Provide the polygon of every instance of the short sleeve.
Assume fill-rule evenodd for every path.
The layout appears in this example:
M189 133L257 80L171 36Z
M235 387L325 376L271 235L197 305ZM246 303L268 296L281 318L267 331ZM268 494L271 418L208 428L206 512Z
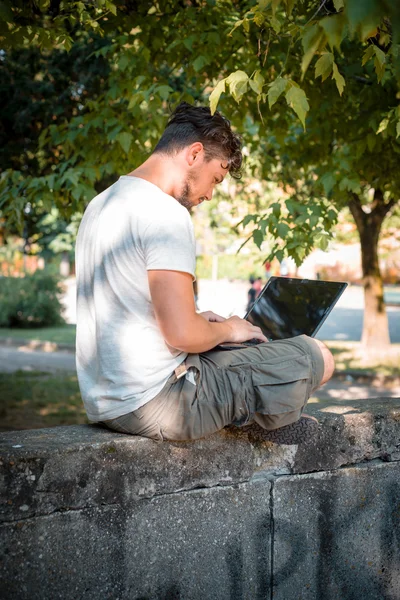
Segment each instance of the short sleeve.
M195 242L193 226L188 212L178 204L174 206L167 202L165 207L152 216L145 229L142 240L142 245L145 263L147 270L172 270L190 273L195 279Z

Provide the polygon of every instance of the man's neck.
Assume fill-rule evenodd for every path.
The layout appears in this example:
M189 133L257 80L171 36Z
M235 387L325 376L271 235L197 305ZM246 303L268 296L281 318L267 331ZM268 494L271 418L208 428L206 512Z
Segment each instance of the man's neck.
M142 164L127 175L131 176L141 178L157 186L165 193L174 197L175 185L175 170L168 159L163 158L152 155Z

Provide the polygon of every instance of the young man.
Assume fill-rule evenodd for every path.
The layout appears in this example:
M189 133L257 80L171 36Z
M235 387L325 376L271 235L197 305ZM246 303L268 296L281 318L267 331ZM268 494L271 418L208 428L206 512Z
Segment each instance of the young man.
M81 392L89 419L94 422L102 422L115 431L145 436L157 440L187 440L206 436L230 424L243 425L255 422L267 439L279 440L280 432L296 434L296 425L304 426L303 408L312 392L331 377L334 359L322 343L304 336L268 343L259 328L236 316L225 319L211 312L196 313L193 291L195 264L195 243L189 209L211 199L215 187L229 174L239 177L242 159L240 138L231 131L229 122L218 112L211 116L209 109L183 103L177 107L152 155L140 166L92 200L86 211L79 230L76 249L77 281L77 368ZM223 342L243 342L254 338L264 342L257 346L228 351L214 349Z

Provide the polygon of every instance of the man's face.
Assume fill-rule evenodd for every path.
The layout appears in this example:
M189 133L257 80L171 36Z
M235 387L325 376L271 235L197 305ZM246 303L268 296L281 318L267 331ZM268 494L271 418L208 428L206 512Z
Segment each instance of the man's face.
M228 165L226 160L217 158L209 161L204 161L204 154L196 156L197 163L192 168L183 184L177 199L185 208L189 209L200 204L205 200L211 200L215 186L222 182L228 171Z

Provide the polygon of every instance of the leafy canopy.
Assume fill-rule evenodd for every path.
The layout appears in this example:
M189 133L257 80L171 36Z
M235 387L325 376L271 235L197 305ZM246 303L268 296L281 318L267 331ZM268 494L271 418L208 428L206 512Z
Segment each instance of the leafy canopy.
M28 144L24 135L19 145L21 160L3 161L0 185L0 210L8 223L22 224L23 209L28 201L37 210L49 210L54 204L67 216L82 209L93 195L148 156L166 123L168 106L183 100L210 104L212 111L220 107L242 134L251 159L250 174L276 183L282 191L284 200L271 203L264 214L247 215L242 225L255 227L250 236L260 246L266 234L280 239L274 250L279 259L286 251L299 263L315 243L324 248L329 230L336 221L338 211L352 193L369 203L371 189L380 185L385 203L394 198L398 180L395 164L399 148L400 114L397 97L400 68L400 8L397 3L381 0L327 0L317 4L311 0L237 1L233 0L151 1L21 2L2 2L1 46L4 50L1 75L7 89L13 85L2 76L29 51L35 55L29 78L53 84L63 78L51 67L62 61L75 85L65 85L65 111L49 106ZM27 108L34 123L45 92Z

